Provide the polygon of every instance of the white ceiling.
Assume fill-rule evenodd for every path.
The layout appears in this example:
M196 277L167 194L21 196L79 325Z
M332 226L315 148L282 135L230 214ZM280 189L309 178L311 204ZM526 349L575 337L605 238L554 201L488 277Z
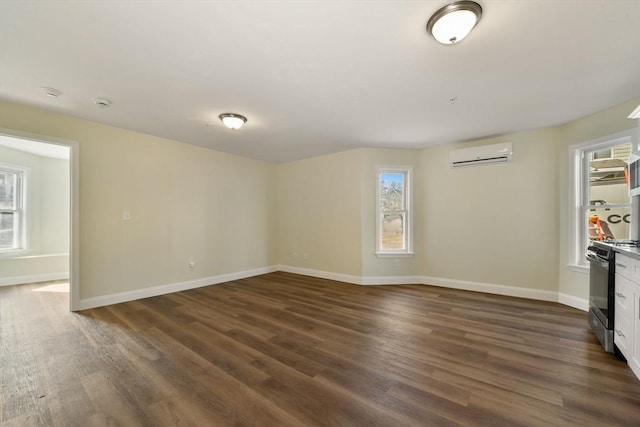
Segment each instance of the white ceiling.
M431 14L449 1L49 1L0 1L0 97L78 117L258 159L281 162L364 146L415 148L561 124L640 96L640 0L479 0L485 13L475 30L457 46L441 46L426 34L425 25ZM217 115L226 112L244 114L249 122L239 131L224 129ZM64 93L57 99L46 98L39 88L43 86L55 87ZM103 110L91 102L96 96L112 100L112 106Z

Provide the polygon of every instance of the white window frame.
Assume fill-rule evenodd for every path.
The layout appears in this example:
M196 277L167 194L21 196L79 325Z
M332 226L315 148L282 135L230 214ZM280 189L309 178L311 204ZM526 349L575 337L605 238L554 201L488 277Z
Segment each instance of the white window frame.
M17 223L14 227L14 232L16 237L14 237L14 246L10 248L0 248L0 255L7 254L13 254L27 250L27 240L26 236L27 230L26 201L26 195L27 179L28 169L17 166L3 163L0 166L0 171L4 171L18 175L18 183L15 197L16 201L15 208L11 209L0 209L0 212L10 212L14 214L14 219Z
M375 254L379 257L409 257L414 255L413 248L413 207L412 198L413 168L410 166L378 166L376 169L376 249ZM405 249L382 249L382 215L390 212L382 210L381 196L380 176L384 173L399 173L405 175L405 195L404 193L405 204L404 209L399 211L393 211L405 214L405 220L403 225Z
M588 153L605 149L624 144L631 144L631 151L635 152L637 148L635 129L622 132L570 146L570 196L571 200L570 209L570 220L571 232L569 248L569 267L578 270L588 269L588 264L585 255L588 239L587 235L586 212L591 208L588 191L589 185L589 166ZM607 204L600 207L609 208L630 207L632 204Z

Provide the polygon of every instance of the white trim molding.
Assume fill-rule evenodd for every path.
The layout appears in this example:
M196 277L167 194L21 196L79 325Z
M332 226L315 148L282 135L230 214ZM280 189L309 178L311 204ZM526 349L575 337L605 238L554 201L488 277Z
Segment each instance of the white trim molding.
M409 285L414 284L441 287L538 300L556 302L584 311L588 310L588 301L571 295L544 290L512 286L418 275L410 276L361 276L330 272L286 265L274 265L240 272L224 274L182 282L168 284L79 300L77 310L82 310L141 299L213 285L279 271L358 285Z
M285 265L278 265L278 271L296 274L353 284L366 286L371 285L392 285L415 284L422 284L421 276L368 276L370 277L343 274L311 269Z
M284 265L280 265L276 270L285 272L338 281L352 284L363 285L405 285L416 284L472 291L507 296L553 302L557 302L583 311L588 311L588 301L578 297L553 291L514 286L503 285L471 281L425 276L356 276Z
M529 288L495 284L435 277L422 276L422 284L457 289L509 296L539 300L545 301L558 302L558 292Z
M460 280L425 276L362 276L350 275L303 268L284 265L279 265L277 271L281 271L326 279L361 285L402 285L415 284L437 286L448 288L474 291L509 296L533 299L546 301L557 302L559 297L557 292L537 289Z
M416 252L392 252L394 253L386 252L375 252L374 255L379 258L409 258L414 256Z
M587 265L568 264L566 267L570 271L583 274L588 275L590 267Z
M69 280L69 272L58 272L54 273L48 273L32 275L18 276L6 277L0 278L0 286L7 286L25 284L44 282L50 281L65 280Z
M281 271L289 273L297 274L314 277L337 281L353 284L362 285L364 279L360 276L329 272L318 270L285 265L279 265L276 271Z
M120 303L172 293L218 284L274 272L278 270L274 265L260 268L244 271L196 279L188 281L168 284L113 294L89 298L80 299L77 304L74 310L82 310Z
M362 277L362 285L403 285L418 284L422 284L422 276L371 276L367 277Z
M569 294L559 293L558 296L558 302L565 305L587 312L589 309L589 303L587 299L577 297Z

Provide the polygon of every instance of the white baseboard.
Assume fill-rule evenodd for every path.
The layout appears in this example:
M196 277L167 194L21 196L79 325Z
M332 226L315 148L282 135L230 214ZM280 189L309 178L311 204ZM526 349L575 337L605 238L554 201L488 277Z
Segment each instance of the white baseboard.
M457 289L481 292L500 295L556 302L558 301L558 292L520 287L461 280L423 276L422 281L423 284L438 286Z
M374 276L364 277L285 265L277 265L239 272L220 275L125 292L90 298L81 299L74 305L73 310L82 310L130 301L222 283L279 271L360 285L391 285L418 284L481 292L500 295L556 302L585 311L588 309L588 301L571 295L536 289L461 280L424 276Z
M418 284L423 284L421 276L371 276L367 277L362 277L362 285L395 285Z
M61 280L65 280L69 279L69 272L58 272L56 273L49 273L33 275L17 276L0 278L0 286L6 286L23 284L34 283L49 281Z
M298 267L291 266L285 265L279 265L276 270L291 273L320 278L348 283L362 285L363 283L363 278L360 276L350 275L323 271Z
M374 276L364 277L360 276L343 274L311 269L285 265L279 265L277 270L285 272L332 280L353 284L362 285L388 285L411 284L421 284L421 276Z
M558 293L558 302L565 305L584 311L589 311L589 302L587 299L576 297L575 296L562 293Z
M277 270L292 273L361 285L387 285L418 284L438 286L449 288L473 291L531 299L555 302L559 301L558 293L551 291L520 287L468 281L425 276L366 276L362 277L353 275L348 275L284 265L280 265Z
M131 291L90 298L80 299L76 305L72 308L74 311L87 309L152 297L206 286L213 285L269 273L279 270L276 266L269 266L250 270L225 274L158 286Z

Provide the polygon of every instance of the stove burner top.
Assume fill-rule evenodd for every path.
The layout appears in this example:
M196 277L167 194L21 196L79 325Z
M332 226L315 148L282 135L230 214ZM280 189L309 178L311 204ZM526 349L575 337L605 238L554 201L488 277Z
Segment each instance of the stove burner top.
M640 247L640 240L622 240L608 239L603 242L605 243L616 246L625 246L636 247Z

